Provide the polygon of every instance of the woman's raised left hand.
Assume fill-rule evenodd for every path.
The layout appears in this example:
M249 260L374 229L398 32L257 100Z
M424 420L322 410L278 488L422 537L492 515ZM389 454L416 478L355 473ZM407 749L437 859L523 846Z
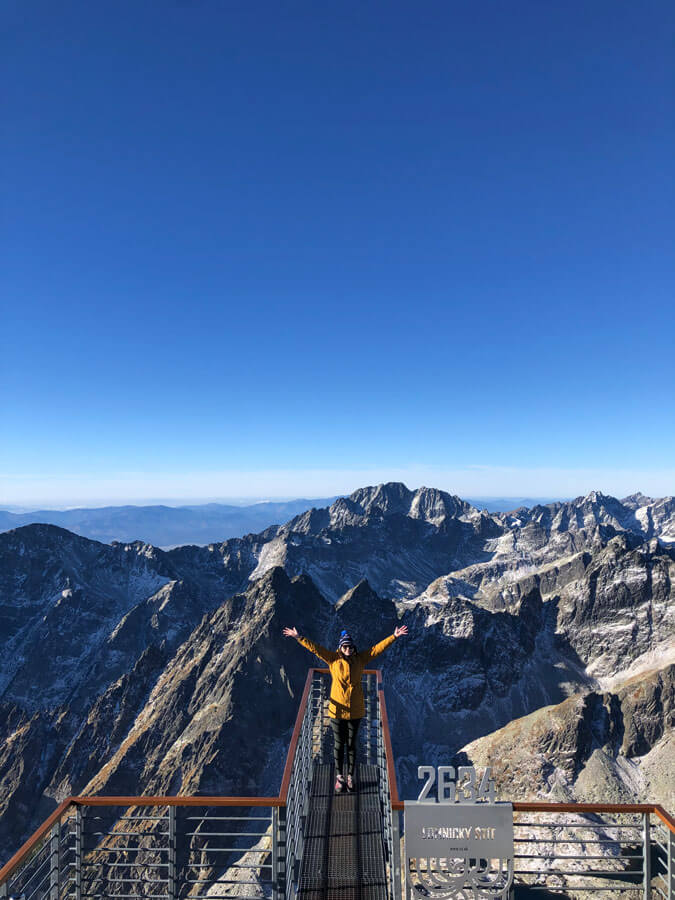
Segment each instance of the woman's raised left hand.
M404 626L397 627L394 632L395 637L399 638L399 636L407 634L408 629L406 625L402 625Z

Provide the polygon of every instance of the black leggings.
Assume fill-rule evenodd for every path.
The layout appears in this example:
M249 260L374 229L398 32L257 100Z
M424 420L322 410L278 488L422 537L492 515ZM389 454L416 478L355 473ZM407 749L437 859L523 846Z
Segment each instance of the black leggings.
M355 763L356 749L356 740L358 729L361 719L339 719L331 718L334 738L334 754L335 770L336 774L343 773L344 760L345 754L345 742L347 746L348 768L347 774L353 775Z

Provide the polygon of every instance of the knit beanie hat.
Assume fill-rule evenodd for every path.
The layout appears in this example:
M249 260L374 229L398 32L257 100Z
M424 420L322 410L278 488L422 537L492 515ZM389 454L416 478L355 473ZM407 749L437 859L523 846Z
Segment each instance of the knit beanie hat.
M347 631L343 629L341 632L339 641L338 645L338 649L345 647L350 647L355 650L355 645L351 637Z

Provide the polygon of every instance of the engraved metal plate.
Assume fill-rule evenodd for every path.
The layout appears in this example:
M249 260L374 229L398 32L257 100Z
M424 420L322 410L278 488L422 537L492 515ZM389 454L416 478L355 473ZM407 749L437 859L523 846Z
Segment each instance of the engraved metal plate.
M405 814L406 895L408 899L436 897L440 900L465 900L469 898L506 898L513 879L513 812L511 803L491 803L459 804L405 801Z

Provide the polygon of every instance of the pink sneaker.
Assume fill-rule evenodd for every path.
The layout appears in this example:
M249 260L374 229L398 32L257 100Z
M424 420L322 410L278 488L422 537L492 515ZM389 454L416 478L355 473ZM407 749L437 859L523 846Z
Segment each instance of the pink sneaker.
M335 792L338 793L342 792L344 785L344 780L343 775L339 774L336 779L335 786Z
M348 774L347 779L347 787L348 791L353 791L354 789L354 784L353 779L351 774Z

